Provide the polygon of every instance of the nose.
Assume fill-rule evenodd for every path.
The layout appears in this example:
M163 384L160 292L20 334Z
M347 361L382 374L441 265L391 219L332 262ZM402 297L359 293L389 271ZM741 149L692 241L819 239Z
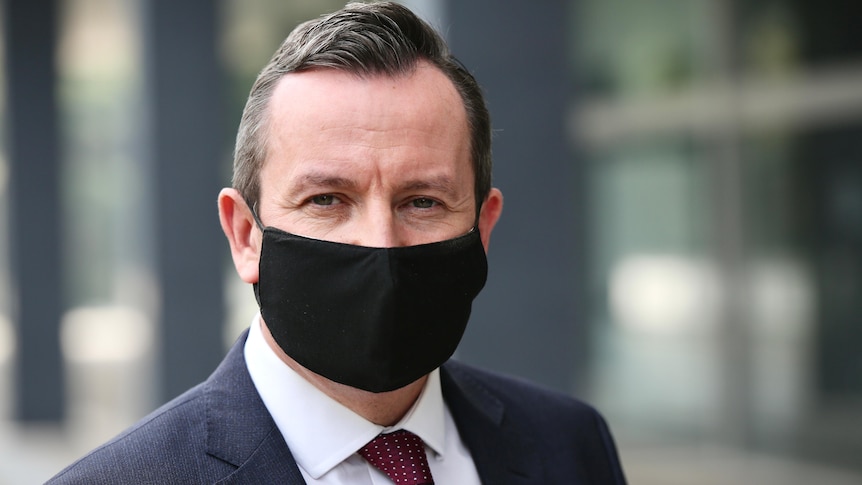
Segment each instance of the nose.
M350 244L369 247L395 247L405 245L396 216L389 207L379 206L368 209L354 224L348 238Z

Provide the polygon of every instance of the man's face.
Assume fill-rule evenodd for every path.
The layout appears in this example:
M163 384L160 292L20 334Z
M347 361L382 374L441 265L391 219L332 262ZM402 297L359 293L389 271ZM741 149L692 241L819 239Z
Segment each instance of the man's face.
M285 75L274 92L270 106L268 156L261 172L259 215L263 223L302 236L364 246L379 247L407 246L444 240L467 233L475 221L474 177L471 162L469 130L462 101L451 82L438 69L422 63L412 74L395 77L377 75L363 79L351 74L329 68Z
M477 224L469 130L464 105L455 87L441 71L421 62L410 75L360 77L336 70L322 69L284 75L277 86L270 101L267 125L267 157L260 175L260 198L256 208L262 223L300 236L368 247L410 246L450 239L465 234L476 224L486 250L490 234L502 210L502 196L498 189L491 189L480 210ZM219 196L220 223L228 239L237 272L243 281L257 284L263 234L238 190L226 187ZM332 390L335 383L303 368L284 353L270 335L269 344L291 366L321 388ZM424 381L420 378L409 389L414 399Z

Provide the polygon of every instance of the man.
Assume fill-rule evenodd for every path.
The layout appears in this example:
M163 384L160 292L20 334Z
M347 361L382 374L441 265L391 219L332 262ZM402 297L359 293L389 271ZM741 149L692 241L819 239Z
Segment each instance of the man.
M235 156L233 188L223 189L218 198L219 217L240 279L253 285L261 312L212 376L56 476L51 483L424 483L455 484L575 483L594 484L625 483L614 445L604 421L595 410L569 397L449 361L465 328L473 299L485 283L490 234L502 211L502 194L490 185L490 121L477 83L453 58L436 32L405 8L395 4L351 4L334 14L303 24L291 33L254 84L240 125Z

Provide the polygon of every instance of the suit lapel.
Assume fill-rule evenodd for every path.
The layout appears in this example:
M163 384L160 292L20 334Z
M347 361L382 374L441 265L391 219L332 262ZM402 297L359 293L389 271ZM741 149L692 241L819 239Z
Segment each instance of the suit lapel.
M259 444L245 462L233 473L216 484L222 485L260 483L275 483L291 485L306 485L304 480L278 429L274 427Z
M533 438L507 424L505 405L477 380L460 364L450 361L441 368L441 382L444 398L455 421L462 440L470 451L483 484L514 484L541 483L542 463L533 446Z
M246 367L243 351L247 333L242 335L218 368L207 382L207 454L238 467L234 472L217 483L223 484L242 483L270 483L305 484L294 459L256 390Z

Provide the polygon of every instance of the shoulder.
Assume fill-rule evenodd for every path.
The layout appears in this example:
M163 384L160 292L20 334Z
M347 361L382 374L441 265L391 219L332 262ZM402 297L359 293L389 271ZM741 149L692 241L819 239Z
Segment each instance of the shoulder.
M592 406L569 395L540 386L525 380L480 369L454 361L449 361L441 369L441 383L447 404L455 419L462 437L481 447L491 440L508 441L507 446L522 450L528 449L545 458L544 470L546 483L569 483L573 477L581 477L577 483L625 483L614 440L603 416Z
M245 367L243 355L244 335L228 353L222 362L208 379L162 406L116 437L88 454L62 471L47 483L53 484L164 483L203 483L215 481L236 469L236 465L223 458L227 451L236 449L237 440L230 437L254 435L248 429L251 417L260 415L256 392Z
M542 420L577 419L602 419L597 410L590 405L569 395L544 387L523 379L477 368L457 361L448 361L444 367L444 375L467 393L482 393L504 404L508 413L521 414L536 425Z
M190 390L161 407L113 439L94 450L62 471L47 483L53 484L74 483L116 483L120 480L129 483L163 483L167 480L177 483L198 481L198 464L205 455L206 413L204 384Z

